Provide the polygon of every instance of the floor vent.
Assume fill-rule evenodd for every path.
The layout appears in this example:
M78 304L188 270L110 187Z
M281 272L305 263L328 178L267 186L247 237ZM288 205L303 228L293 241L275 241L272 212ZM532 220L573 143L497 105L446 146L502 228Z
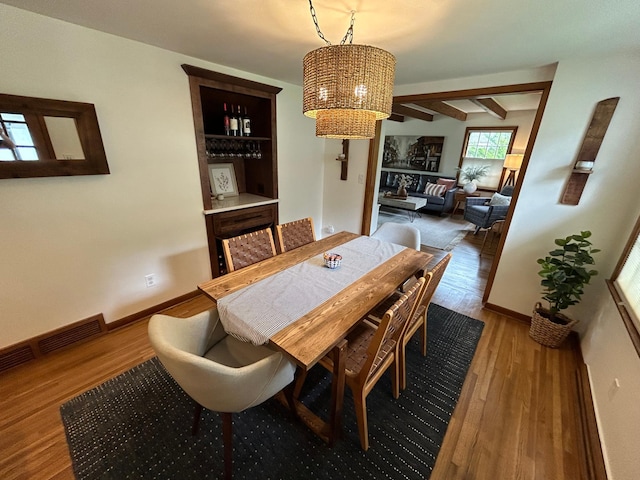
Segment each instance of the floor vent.
M51 333L47 334L39 339L37 343L39 351L43 354L47 354L54 351L84 340L88 339L106 332L106 328L103 316L100 314Z
M6 351L0 353L0 372L22 364L34 359L36 357L30 344L23 344L11 347Z
M25 363L29 361L60 349L107 333L107 328L102 314L98 314L70 325L61 328L41 335L24 342L10 346L0 350L0 372Z

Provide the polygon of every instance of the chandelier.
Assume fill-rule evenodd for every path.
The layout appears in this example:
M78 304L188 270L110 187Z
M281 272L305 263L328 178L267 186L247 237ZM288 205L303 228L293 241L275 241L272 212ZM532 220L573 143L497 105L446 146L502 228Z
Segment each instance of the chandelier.
M316 118L316 136L326 138L355 139L369 139L374 137L376 121L388 118L391 113L395 67L396 61L394 55L374 46L352 44L355 12L351 11L351 23L340 45L332 45L324 36L320 30L311 0L309 0L311 14L319 37L326 42L326 46L314 50L305 55L303 62L303 112L306 117Z

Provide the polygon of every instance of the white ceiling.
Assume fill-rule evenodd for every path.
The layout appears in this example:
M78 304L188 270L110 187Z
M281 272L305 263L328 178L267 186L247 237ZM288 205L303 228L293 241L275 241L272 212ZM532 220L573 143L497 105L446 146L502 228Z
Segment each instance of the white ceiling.
M530 68L552 64L564 58L640 50L640 0L485 0L481 1L459 0L315 0L314 4L321 30L333 44L339 43L348 28L351 10L355 10L354 43L371 44L387 50L397 56L396 84L400 85ZM223 65L295 84L301 84L302 58L307 52L323 45L316 33L309 10L308 0L0 0L3 3Z

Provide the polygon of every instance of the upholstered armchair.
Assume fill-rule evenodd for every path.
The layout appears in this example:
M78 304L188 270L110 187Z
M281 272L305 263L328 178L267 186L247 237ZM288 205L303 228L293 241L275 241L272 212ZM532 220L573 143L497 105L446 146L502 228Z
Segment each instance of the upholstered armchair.
M261 404L293 382L296 366L281 353L264 346L256 346L227 335L220 321L217 309L213 308L188 318L178 318L157 314L151 317L148 327L149 340L158 357L168 372L180 386L196 403L193 430L193 434L197 433L201 413L203 408L222 413L225 479L232 478L232 414Z
M464 212L464 219L476 225L475 234L481 229L489 229L496 221L505 219L511 203L499 204L504 202L497 202L493 205L494 199L486 197L467 197ZM504 186L500 193L501 196L510 198L513 192L513 186Z

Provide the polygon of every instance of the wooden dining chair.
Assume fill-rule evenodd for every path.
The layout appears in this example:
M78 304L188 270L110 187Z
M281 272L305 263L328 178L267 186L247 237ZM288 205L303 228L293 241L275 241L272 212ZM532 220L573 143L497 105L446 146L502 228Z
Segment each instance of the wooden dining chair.
M384 372L391 368L392 381L395 399L399 397L399 366L396 355L396 346L401 340L408 321L421 294L424 290L425 278L421 277L414 285L393 304L383 316L379 325L377 326L365 320L361 321L347 336L347 344L345 358L345 380L347 385L352 391L361 445L362 449L366 451L369 447L366 401L367 396ZM320 359L320 364L329 370L333 371L332 355L330 354Z
M282 253L312 242L316 240L312 217L309 217L276 226L276 233L279 251Z
M227 266L227 270L230 272L243 268L276 255L275 247L272 232L270 228L261 230L238 236L222 240L224 255Z
M431 269L425 276L426 280L423 296L417 305L399 344L400 387L403 391L406 387L406 346L415 334L420 330L421 350L422 355L426 357L427 351L427 319L428 307L447 267L452 256L452 253L446 253ZM375 323L379 323L386 310L400 295L396 293L380 304L373 309L368 318Z

